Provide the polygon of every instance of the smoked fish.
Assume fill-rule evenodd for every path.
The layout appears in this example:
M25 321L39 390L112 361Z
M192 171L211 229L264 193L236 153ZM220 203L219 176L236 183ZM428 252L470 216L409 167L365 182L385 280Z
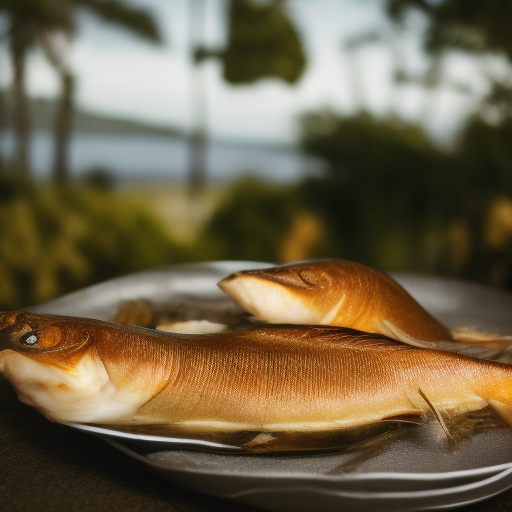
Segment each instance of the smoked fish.
M390 277L362 264L343 260L320 260L257 270L246 270L230 275L219 283L220 288L245 310L255 316L258 320L273 323L331 325L351 328L371 333L379 333L404 342L419 346L426 342L453 341L452 333L420 306L412 296L398 283Z
M510 422L512 417L512 368L507 365L436 350L417 348L377 334L330 326L257 325L210 334L175 334L87 319L15 312L0 313L0 370L11 383L22 401L33 406L52 421L118 425L168 425L190 434L216 434L248 431L260 433L256 445L263 444L276 433L319 433L341 431L407 416L422 415L429 410L454 414L481 409L489 404Z

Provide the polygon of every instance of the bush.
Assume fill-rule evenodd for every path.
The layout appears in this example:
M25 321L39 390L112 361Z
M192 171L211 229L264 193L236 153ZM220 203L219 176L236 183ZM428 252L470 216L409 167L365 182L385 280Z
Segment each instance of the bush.
M89 189L54 188L40 189L25 189L0 203L0 308L16 308L43 301L84 286L113 277L145 268L185 260L184 250L171 241L159 222L142 208L109 194Z
M280 261L280 242L291 227L294 217L298 208L294 198L292 187L270 185L251 178L235 183L228 197L219 207L205 228L200 241L200 252L205 255L205 259L225 259L263 261Z
M328 175L322 179L311 179L299 187L306 206L321 215L327 225L331 255L358 261L386 270L415 270L440 271L442 266L444 228L456 209L453 192L456 180L454 157L437 150L418 128L391 120L380 120L365 114L345 118L326 111L306 115L302 120L302 146L305 152L324 158L328 164Z

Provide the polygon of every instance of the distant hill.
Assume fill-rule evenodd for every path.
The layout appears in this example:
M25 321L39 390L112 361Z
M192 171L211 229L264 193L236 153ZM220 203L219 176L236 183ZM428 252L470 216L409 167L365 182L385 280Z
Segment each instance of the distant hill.
M126 134L182 136L181 130L173 127L168 127L107 116L90 112L77 108L75 112L73 129L75 133L106 134ZM32 98L29 100L32 123L33 130L52 130L54 125L56 106L56 101L39 98ZM4 92L0 92L0 96L5 109L5 118L2 123L8 128L13 126L12 118L13 117L11 95Z

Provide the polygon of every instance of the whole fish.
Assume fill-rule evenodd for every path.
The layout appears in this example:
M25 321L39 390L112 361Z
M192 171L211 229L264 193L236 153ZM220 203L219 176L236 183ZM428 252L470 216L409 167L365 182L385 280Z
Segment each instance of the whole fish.
M450 331L422 308L400 284L390 277L362 264L343 260L322 260L288 265L258 270L246 270L230 275L219 283L220 288L244 309L259 320L274 323L309 324L342 326L372 333L379 333L420 347L423 342L454 341Z
M423 414L427 410L456 413L480 409L490 404L510 421L512 408L512 369L506 365L435 350L416 348L379 335L335 327L262 325L212 334L174 334L86 319L14 312L0 313L0 370L12 384L21 400L33 406L53 421L131 425L168 425L191 434L216 434L249 431L259 433L253 445L260 448L272 440L275 433L325 433L374 424L383 420Z

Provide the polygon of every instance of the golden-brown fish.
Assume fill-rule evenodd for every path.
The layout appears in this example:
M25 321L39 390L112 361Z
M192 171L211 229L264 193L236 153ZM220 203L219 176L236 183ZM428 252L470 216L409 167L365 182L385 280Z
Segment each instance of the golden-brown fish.
M372 424L387 418L422 413L430 408L453 413L479 409L491 404L510 420L512 409L512 369L506 365L428 349L420 349L377 335L334 327L281 326L269 325L205 335L179 335L85 319L15 312L0 314L0 371L10 380L21 399L55 421L119 424L169 425L188 433L208 434L249 431L275 433L323 433Z
M450 331L423 309L400 284L390 277L359 263L341 260L326 260L294 264L258 270L248 270L235 273L220 282L219 286L245 310L260 320L272 323L331 325L346 327L372 333L379 333L408 343L421 345L421 342L453 341Z

